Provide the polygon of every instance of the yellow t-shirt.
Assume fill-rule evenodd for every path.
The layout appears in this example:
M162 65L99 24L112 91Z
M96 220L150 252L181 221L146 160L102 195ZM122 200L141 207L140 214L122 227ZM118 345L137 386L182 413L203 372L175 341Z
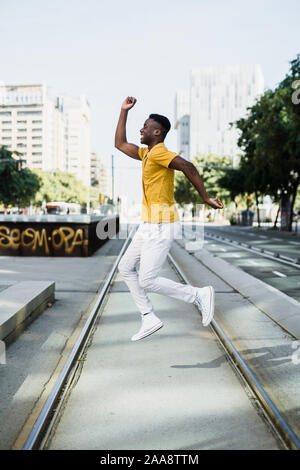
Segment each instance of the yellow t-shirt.
M170 151L165 147L164 143L159 143L153 147L150 151L146 148L139 147L138 153L142 161L143 174L142 177L143 197L142 212L142 221L159 223L162 222L174 222L179 220L178 212L175 205L174 192L174 170L167 167L169 164L178 154Z

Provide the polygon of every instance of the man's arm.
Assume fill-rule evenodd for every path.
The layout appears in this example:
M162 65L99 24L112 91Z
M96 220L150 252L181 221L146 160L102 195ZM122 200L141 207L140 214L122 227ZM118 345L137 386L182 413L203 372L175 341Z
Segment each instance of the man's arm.
M133 97L127 97L122 104L120 115L116 130L115 137L115 146L116 148L132 158L139 160L141 160L138 154L139 147L133 144L127 142L126 133L126 124L128 112L134 105L136 103L136 99Z
M169 163L169 168L182 171L189 180L193 185L198 192L204 203L216 209L223 208L223 205L219 198L209 198L207 194L202 180L196 167L190 162L186 160L179 156L177 156Z

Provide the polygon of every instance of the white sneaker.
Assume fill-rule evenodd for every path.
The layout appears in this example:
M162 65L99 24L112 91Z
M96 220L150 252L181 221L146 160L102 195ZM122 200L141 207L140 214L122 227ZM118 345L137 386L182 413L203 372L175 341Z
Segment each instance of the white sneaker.
M195 298L194 304L201 310L202 316L202 322L203 326L208 326L213 318L214 314L214 299L215 295L213 286L209 286L207 287L197 289L196 300Z
M145 315L142 315L142 325L138 333L131 338L132 341L136 341L146 337L152 334L162 327L163 326L163 322L152 312Z

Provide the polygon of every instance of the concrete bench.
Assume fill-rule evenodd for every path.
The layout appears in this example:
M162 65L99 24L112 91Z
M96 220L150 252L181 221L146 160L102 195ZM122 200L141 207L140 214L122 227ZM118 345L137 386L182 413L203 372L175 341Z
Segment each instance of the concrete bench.
M12 342L25 328L32 321L47 308L47 304L54 301L55 282L51 281L22 281L11 286L0 292L0 340L5 341L6 345Z

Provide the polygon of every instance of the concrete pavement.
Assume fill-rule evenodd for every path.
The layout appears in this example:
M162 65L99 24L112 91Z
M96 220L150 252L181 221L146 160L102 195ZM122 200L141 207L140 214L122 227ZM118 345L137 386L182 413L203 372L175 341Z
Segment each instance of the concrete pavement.
M296 340L299 336L300 320L300 304L291 298L235 267L225 261L213 256L204 249L190 256L178 243L174 243L172 249L172 253L176 261L180 262L181 267L192 285L200 282L201 286L210 283L216 287L216 304L215 315L216 319L235 347L254 373L268 394L299 438L300 434L299 406L300 400L300 342ZM199 276L199 264L202 271L207 268L210 278L203 275ZM217 286L221 281L228 287L220 291Z
M140 327L139 315L125 284L118 277L101 317L79 379L75 385L50 449L278 449L278 444L258 413L256 408L228 363L210 330L201 326L201 318L194 306L169 298L151 294L157 312L166 325L159 332L137 343L131 343L130 338ZM110 240L90 259L51 260L45 273L45 259L18 258L19 264L13 258L1 260L0 285L24 279L30 274L30 279L54 279L57 287L57 299L54 305L35 321L7 351L7 366L0 366L0 449L10 448L20 427L30 412L62 356L74 330L92 303L95 293L104 279L118 253L122 241ZM299 435L299 398L300 368L292 359L297 351L292 347L294 339L277 325L254 304L246 291L238 290L233 283L235 276L245 290L248 283L243 283L238 268L234 274L225 261L214 258L210 266L205 249L196 259L174 242L172 253L192 284L200 286L211 284L216 288L216 317L239 351L261 381L266 390ZM161 274L178 280L167 262Z
M0 284L4 287L23 281L38 281L51 280L55 282L55 301L52 307L47 309L27 327L18 339L6 348L6 365L0 364L0 449L9 449L13 444L21 428L45 389L54 371L64 360L68 346L76 335L76 328L85 317L94 300L97 291L105 280L119 252L124 240L110 240L89 258L8 257L4 256L0 257L1 262L0 271Z
M202 327L200 314L193 305L155 294L150 294L157 313L166 325L155 334L138 342L131 342L130 338L140 328L140 317L130 294L125 285L118 276L104 309L91 343L80 375L75 382L49 449L95 449L99 450L146 449L279 449L278 444L257 411L242 385L224 356L210 329ZM166 262L160 274L178 281L176 274ZM221 292L225 291L230 295L233 290L220 280L217 287ZM206 268L201 267L201 274L213 276Z

